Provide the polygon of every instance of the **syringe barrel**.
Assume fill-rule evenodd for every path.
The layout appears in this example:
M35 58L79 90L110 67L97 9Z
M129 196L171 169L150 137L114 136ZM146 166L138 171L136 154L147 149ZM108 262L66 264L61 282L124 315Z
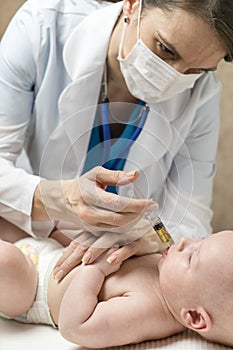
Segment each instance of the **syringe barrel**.
M150 216L150 221L152 222L153 228L156 233L158 236L160 240L163 244L168 244L169 246L173 244L174 242L171 236L168 232L166 228L163 223L159 217L154 217Z

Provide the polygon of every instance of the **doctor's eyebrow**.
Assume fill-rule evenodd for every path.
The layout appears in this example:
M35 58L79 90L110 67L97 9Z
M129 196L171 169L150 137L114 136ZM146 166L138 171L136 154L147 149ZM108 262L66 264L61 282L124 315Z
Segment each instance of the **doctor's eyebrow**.
M162 43L171 51L171 55L172 54L178 58L180 58L182 57L174 46L167 41L161 34L158 30L157 33L157 34ZM191 68L192 71L196 71L195 70L206 72L215 71L217 70L217 67L215 65L214 67L204 68Z

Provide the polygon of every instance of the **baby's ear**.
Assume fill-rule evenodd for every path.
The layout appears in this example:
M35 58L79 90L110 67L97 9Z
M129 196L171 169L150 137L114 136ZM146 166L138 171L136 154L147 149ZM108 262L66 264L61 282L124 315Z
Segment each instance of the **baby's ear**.
M186 327L191 329L200 333L204 332L208 332L211 329L212 323L211 319L208 313L202 306L198 306L198 307L190 309L188 309L182 308L180 314L183 323Z

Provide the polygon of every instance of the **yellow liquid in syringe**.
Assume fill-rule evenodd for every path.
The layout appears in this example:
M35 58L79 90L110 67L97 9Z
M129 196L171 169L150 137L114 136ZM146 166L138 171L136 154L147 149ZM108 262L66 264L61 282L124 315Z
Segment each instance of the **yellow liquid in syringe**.
M152 218L150 215L147 215L153 226L154 231L155 231L159 238L162 244L164 244L168 247L175 243L174 242L171 236L168 232L166 228L159 217Z

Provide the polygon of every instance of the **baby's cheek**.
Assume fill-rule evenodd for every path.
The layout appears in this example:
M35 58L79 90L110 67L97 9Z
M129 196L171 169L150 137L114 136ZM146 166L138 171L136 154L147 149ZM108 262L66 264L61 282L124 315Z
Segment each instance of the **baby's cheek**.
M167 280L166 273L166 269L164 265L163 266L161 262L159 268L159 278L161 286L166 286Z
M160 271L160 281L161 287L162 287L167 290L169 290L173 286L175 275L174 277L174 273L175 269L173 265L172 265L167 261L163 261L161 262Z

